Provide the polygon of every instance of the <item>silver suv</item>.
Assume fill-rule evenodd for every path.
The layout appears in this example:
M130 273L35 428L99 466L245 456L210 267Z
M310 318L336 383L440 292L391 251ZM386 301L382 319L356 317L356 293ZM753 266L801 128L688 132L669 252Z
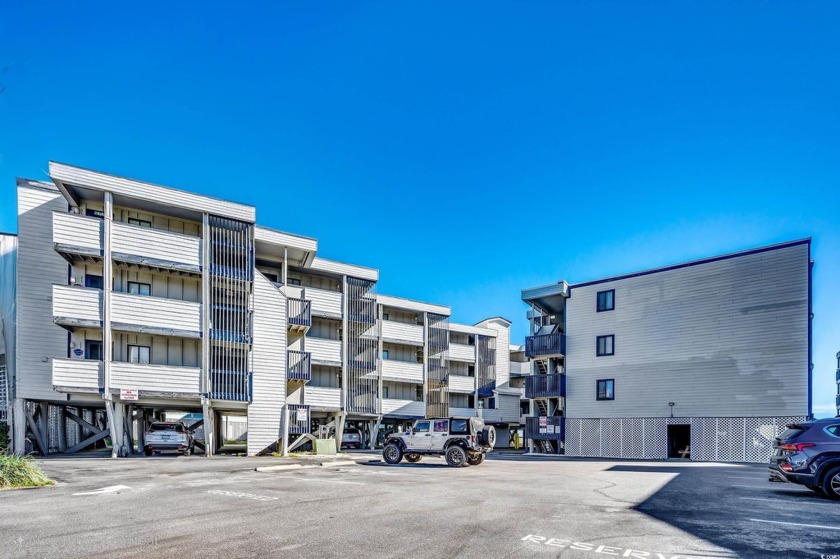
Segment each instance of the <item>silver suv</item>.
M486 453L493 449L496 437L494 426L485 426L483 419L472 416L472 418L453 418L423 419L415 421L413 428L404 433L393 433L387 437L383 452L383 459L389 464L398 464L404 456L411 463L419 462L424 455L443 455L450 466L457 467L481 464L484 460Z

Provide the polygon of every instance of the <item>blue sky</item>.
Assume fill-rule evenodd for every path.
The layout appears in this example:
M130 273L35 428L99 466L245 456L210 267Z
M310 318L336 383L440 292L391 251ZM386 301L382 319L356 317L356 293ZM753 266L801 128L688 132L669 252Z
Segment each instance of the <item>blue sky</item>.
M244 11L227 2L137 4L133 9L102 2L10 3L0 18L0 230L15 231L14 178L42 178L51 159L255 204L260 224L319 238L322 256L380 268L380 292L450 304L456 321L473 322L497 313L512 320L516 340L527 334L520 288L562 280L579 281L810 236L815 260L815 406L818 414L833 411L835 354L840 348L840 71L840 6L835 2L464 2L441 4L391 2L267 3Z

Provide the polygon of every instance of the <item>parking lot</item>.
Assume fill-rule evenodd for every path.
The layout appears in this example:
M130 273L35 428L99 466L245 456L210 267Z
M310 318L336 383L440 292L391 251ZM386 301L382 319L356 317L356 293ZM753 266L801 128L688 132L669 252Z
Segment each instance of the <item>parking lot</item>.
M768 483L764 466L690 463L547 459L497 454L480 466L456 469L445 466L444 460L427 458L418 464L386 465L365 454L357 464L257 472L254 467L286 463L277 459L155 457L120 460L94 459L51 459L43 462L46 472L59 482L54 488L0 492L0 556L7 557L431 557L559 557L570 558L626 557L645 558L812 557L840 553L840 502L832 502L796 486Z

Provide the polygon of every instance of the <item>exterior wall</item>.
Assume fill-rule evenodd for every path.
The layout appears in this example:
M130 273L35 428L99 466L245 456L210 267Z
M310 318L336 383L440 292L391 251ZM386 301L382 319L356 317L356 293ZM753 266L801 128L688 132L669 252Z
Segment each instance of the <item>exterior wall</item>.
M66 398L52 390L52 358L66 358L67 348L67 332L53 323L53 313L51 298L53 284L67 284L68 264L53 248L53 211L66 211L67 203L58 190L48 187L36 187L19 184L17 189L18 203L17 319L16 384L18 398L41 400L57 400Z
M797 417L808 415L807 383L809 344L809 245L797 245L580 287L572 286L567 305L567 416L573 418L620 418L665 417L671 414L668 402L674 402L673 414L682 417ZM597 379L615 379L615 401L596 401ZM596 339L600 335L615 335L615 356L596 357ZM596 293L615 288L615 310L596 313Z
M286 298L273 284L260 273L256 271L254 281L254 340L252 356L253 389L251 402L248 408L248 436L247 451L249 455L260 453L276 442L281 437L282 419L282 409L285 404L286 376Z

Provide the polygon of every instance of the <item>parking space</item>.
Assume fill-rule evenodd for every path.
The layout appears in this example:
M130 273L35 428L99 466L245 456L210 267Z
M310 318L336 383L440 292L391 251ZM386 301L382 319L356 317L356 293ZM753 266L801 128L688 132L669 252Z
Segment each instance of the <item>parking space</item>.
M254 467L281 463L277 459L197 458L141 458L121 461L64 459L44 461L45 468L60 485L36 491L7 492L0 495L0 556L50 556L157 557L202 555L209 557L463 557L558 556L575 558L622 557L648 558L733 557L817 557L840 552L840 505L798 487L767 482L766 467L748 465L543 459L509 455L495 455L479 467L451 468L440 458L424 458L420 463L391 466L372 460L358 464L303 468L266 473L254 471Z

